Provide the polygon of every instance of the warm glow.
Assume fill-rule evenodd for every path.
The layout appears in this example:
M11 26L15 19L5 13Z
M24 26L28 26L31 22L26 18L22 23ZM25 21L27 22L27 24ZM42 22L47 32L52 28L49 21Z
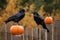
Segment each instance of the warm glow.
M50 24L53 23L53 18L51 17L46 17L44 21L46 24Z
M19 35L24 33L24 29L23 26L16 25L12 25L14 26L11 26L10 31L11 34L15 35Z

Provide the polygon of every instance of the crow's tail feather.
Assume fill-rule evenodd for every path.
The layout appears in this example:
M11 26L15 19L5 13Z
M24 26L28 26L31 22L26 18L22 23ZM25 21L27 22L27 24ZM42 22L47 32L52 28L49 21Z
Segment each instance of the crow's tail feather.
M3 22L7 23L6 24L10 21L8 20L7 20Z
M42 25L45 30L46 28L48 33L49 32L48 28L47 28L45 23L42 24L44 25Z
M7 24L9 22L7 21L3 21Z

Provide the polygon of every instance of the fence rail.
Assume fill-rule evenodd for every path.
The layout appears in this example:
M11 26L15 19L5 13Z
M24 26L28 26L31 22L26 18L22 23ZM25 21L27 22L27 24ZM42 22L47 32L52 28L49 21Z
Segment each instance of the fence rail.
M1 34L1 40L49 40L48 36L49 36L46 29L40 29L36 27L36 28L31 27L28 31L28 28L26 26L24 29L24 34L20 35L19 36L10 34L6 29L5 27L5 31L2 31ZM51 35L50 38L50 40L52 40L52 36L54 35Z
M52 25L46 25L50 31L48 34L45 29L39 29L39 33L38 30L38 28L30 28L29 32L25 26L25 30L24 34L20 37L15 36L10 34L9 31L9 30L11 26L11 24L9 23L6 25L3 24L1 30L2 28L2 32L0 29L1 33L0 31L0 40L60 40L60 30L59 32L60 28L60 21L55 21L54 26ZM7 28L7 30L4 29ZM33 31L32 32L32 30L33 30Z

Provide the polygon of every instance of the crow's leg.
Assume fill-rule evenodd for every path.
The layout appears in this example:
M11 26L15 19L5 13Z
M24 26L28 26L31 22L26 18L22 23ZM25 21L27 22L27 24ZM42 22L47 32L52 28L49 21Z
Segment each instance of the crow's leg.
M19 21L17 24L20 25Z
M19 23L17 22L15 22L14 25L19 25Z
M18 22L16 22L17 25L22 25Z

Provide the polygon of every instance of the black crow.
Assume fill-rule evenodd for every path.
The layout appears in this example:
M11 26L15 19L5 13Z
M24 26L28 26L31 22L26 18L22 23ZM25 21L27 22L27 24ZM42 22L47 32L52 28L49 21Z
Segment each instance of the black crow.
M22 18L23 20L23 18L25 15L25 10L23 9L21 10L17 13L18 14L13 15L6 20L5 22L6 24L11 21L18 23Z
M36 21L37 25L42 25L45 30L46 28L48 33L49 31L47 28L43 18L36 12L33 12L35 23Z

